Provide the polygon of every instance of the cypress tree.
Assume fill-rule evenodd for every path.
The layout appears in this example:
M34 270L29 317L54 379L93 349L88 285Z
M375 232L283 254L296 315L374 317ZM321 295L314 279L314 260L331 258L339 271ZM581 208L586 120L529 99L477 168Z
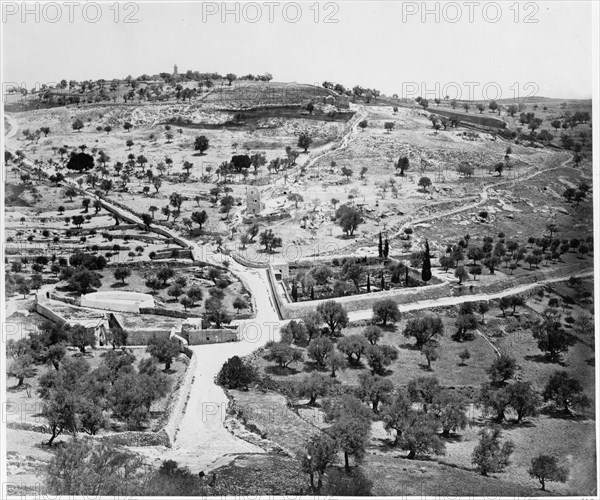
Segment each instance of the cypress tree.
M426 240L425 245L425 250L423 258L423 265L421 275L421 277L424 282L428 282L432 277L431 268L431 261L430 250L428 240Z
M389 242L387 238L385 240L383 251L383 255L385 259L387 259L389 254Z
M369 293L371 292L370 279L370 274L367 274L367 278L366 289L367 293Z
M378 252L379 258L383 258L383 248L382 235L380 231L379 235Z
M298 291L297 286L295 281L292 282L291 292L292 298L294 302L297 302L298 298Z

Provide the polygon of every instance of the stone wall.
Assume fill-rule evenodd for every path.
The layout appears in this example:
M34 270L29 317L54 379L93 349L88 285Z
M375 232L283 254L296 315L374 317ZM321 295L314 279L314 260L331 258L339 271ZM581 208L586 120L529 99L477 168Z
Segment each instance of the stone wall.
M124 329L127 333L127 341L128 345L148 345L151 339L154 338L161 340L165 339L169 339L171 334L171 330L159 330Z
M126 446L162 446L171 447L170 437L164 429L158 432L128 431L90 436L93 439L107 443ZM49 440L51 433L49 426L45 424L41 424L25 422L9 422L6 424L7 428L43 433L47 435ZM65 431L58 436L68 436L73 435L69 432Z
M171 443L168 435L164 429L158 432L126 431L113 434L96 436L96 439L103 442L115 445L140 447L149 446L162 446L171 447Z
M429 108L428 111L435 115L439 115L447 117L457 117L461 123L468 122L484 126L502 129L506 127L506 122L496 116L476 113L464 113L459 110L441 110L437 108Z
M52 310L51 308L44 304L36 301L35 306L35 311L44 317L54 322L59 324L63 324L67 322L65 318L60 315Z
M220 329L211 329L184 331L181 335L182 337L187 338L189 345L197 345L219 343L230 342L234 342L239 340L237 328L235 329L224 328Z
M163 429L170 442L174 442L179 429L180 423L183 417L196 371L197 363L197 357L192 355L191 359L187 366L185 375L177 392L176 396L172 398L170 407L168 409L169 417Z
M399 304L404 304L412 302L439 298L447 296L451 294L451 285L447 282L438 282L437 284L420 287L389 290L336 298L301 302L290 302L279 293L278 285L273 273L271 266L269 266L267 272L279 314L282 319L287 319L296 318L306 312L313 311L318 305L329 300L334 300L344 306L347 311L354 311L371 309L374 303L383 299L390 299Z
M201 316L181 311L168 309L160 307L139 307L139 314L152 314L162 316L187 319L188 318L199 317Z

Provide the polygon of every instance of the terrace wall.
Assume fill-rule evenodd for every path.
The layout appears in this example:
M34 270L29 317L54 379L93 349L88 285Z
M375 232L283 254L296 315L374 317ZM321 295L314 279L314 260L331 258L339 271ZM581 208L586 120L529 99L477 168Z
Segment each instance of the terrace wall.
M137 217L141 219L142 214L134 211L129 207L116 201L106 201L101 195L97 197L100 201L103 208L109 212L130 223L136 224L139 229L144 229L144 225L136 221L133 217L128 215L127 212ZM188 243L183 239L173 234L165 228L162 227L155 222L150 228L151 231L171 239L174 242L184 248L188 248ZM113 205L121 209L121 211L116 211L112 205ZM112 226L113 228L119 226Z
M427 110L427 111L435 115L441 115L447 117L457 117L461 123L466 122L489 127L502 129L506 127L506 122L496 116L487 116L483 114L467 113L463 113L457 110L441 110L434 107Z

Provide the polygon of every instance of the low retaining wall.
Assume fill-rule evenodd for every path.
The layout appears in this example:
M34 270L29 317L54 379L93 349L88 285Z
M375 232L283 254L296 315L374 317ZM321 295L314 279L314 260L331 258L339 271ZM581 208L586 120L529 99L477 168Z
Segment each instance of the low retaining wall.
M103 435L87 436L99 441L116 445L129 446L162 446L171 447L171 442L168 434L164 429L158 432L128 431ZM30 431L50 435L51 433L49 426L45 424L37 424L26 422L7 422L6 427L12 429ZM70 436L72 433L65 431L58 436Z
M60 325L67 323L67 320L42 303L36 301L34 307L35 311L44 317Z
M103 196L99 196L96 194L103 208L109 212L130 223L137 225L138 228L145 229L145 227L142 223L138 223L133 217L141 218L141 214L131 210L131 208L116 201L110 200L105 200ZM184 248L188 248L188 245L186 241L170 232L156 223L153 223L150 227L150 231L154 232L171 239L175 243ZM121 211L115 210L111 204L121 209ZM126 212L125 215L120 211ZM90 195L86 191L83 192ZM130 216L127 212L132 214Z
M263 269L267 268L269 264L266 262L251 261L243 257L237 252L231 252L230 255L235 261L244 266L247 267Z
M197 356L192 356L190 361L187 366L185 376L178 390L176 397L172 406L169 410L169 417L163 429L163 431L167 436L171 444L175 441L179 428L180 423L183 417L188 400L196 369L197 363Z
M280 212L282 213L269 215L244 216L242 220L243 224L265 223L269 223L274 222L285 219L290 219L291 215L286 212Z
M440 115L448 118L455 117L461 122L461 124L466 122L489 127L502 129L506 127L507 123L496 115L489 115L472 113L463 113L457 110L447 110L435 108L429 108L427 111L434 115Z
M170 447L171 445L170 439L165 430L157 432L127 431L109 435L104 435L96 436L97 440L115 445L140 447L149 446L163 446Z

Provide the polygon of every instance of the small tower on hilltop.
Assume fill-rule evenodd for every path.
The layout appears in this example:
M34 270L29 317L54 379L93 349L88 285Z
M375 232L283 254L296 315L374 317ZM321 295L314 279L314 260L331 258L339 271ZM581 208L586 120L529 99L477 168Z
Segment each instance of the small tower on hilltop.
M178 76L178 68L176 64L174 64L173 77L174 78L178 78L179 74Z
M246 195L246 211L247 215L259 215L264 207L261 201L261 194L259 189L255 187L248 187Z

